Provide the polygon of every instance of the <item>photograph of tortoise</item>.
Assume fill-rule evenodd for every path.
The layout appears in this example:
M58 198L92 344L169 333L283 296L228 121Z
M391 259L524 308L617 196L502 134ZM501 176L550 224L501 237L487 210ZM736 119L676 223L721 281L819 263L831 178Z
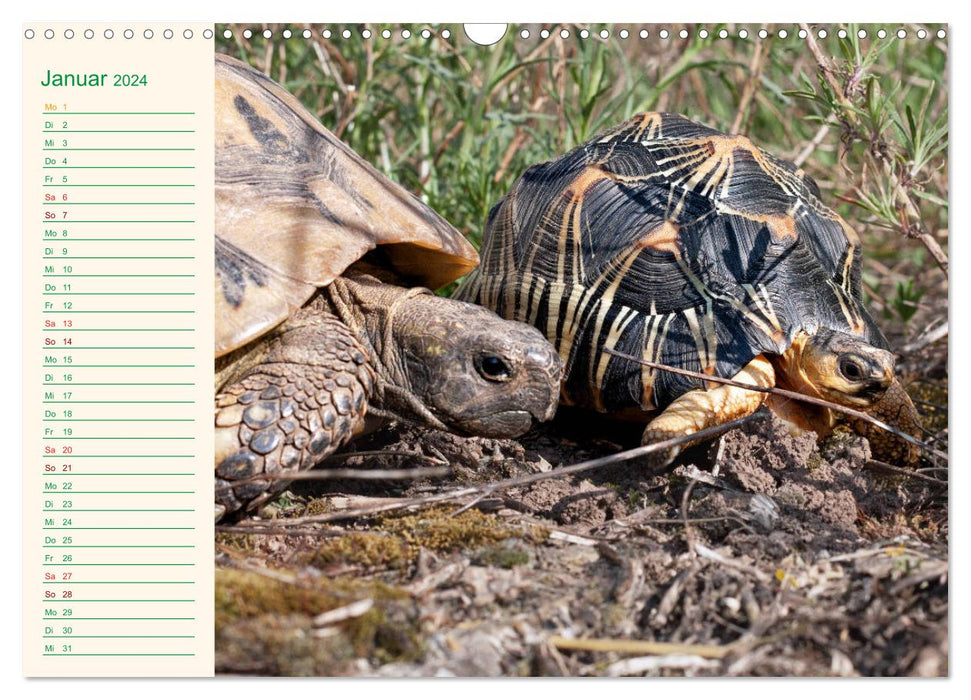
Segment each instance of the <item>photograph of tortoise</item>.
M952 28L941 23L537 23L510 23L498 43L480 46L456 23L257 23L216 25L217 58L217 379L215 412L217 509L230 512L214 525L214 669L226 676L427 677L870 677L947 676L950 666L950 248Z
M829 409L664 371L608 353L612 350L653 362L764 387L777 386L867 412L913 436L920 432L915 407L894 374L894 357L885 338L862 302L860 240L850 226L822 202L817 184L794 165L763 151L743 136L727 135L676 114L643 112L558 158L529 168L490 213L483 238L481 266L469 274L455 296L491 308L505 318L526 322L542 330L565 362L561 402L644 422L643 445L692 433L753 413L764 404L797 429L829 435L839 417ZM868 437L876 457L911 464L919 457L916 447L865 423L854 427ZM678 448L649 456L653 467L672 462Z
M286 487L286 480L252 481L253 476L290 473L311 468L365 427L365 419L402 420L465 435L512 438L553 415L560 386L561 361L546 339L529 325L504 320L482 307L437 296L430 291L458 278L477 265L478 255L462 235L428 207L376 171L328 131L292 95L268 77L237 59L216 55L216 335L215 460L217 515L255 507Z

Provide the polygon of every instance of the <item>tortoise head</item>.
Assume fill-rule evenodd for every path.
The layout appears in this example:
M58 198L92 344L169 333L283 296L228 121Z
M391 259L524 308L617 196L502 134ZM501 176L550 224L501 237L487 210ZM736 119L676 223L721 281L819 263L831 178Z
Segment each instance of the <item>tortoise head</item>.
M455 433L492 437L513 437L528 431L536 421L550 420L555 412L562 374L562 361L545 337L532 326L502 319L492 312L471 304L427 294L411 297L395 316L393 329L407 392L384 391L384 407L405 418L434 425L438 421Z
M821 398L852 407L867 408L879 401L894 380L894 359L892 353L873 345L864 339L831 329L819 329L814 335L799 335L794 343L790 352L794 353L800 375L808 390Z
M921 433L919 417L913 403L895 375L893 355L859 337L828 329L821 329L812 335L800 333L777 365L782 383L802 392L862 411L915 438L919 438ZM914 466L920 455L919 448L859 418L846 421L854 430L868 438L875 458ZM828 409L802 407L794 414L791 407L786 409L787 419L797 418L797 424L824 434L828 432L835 418Z

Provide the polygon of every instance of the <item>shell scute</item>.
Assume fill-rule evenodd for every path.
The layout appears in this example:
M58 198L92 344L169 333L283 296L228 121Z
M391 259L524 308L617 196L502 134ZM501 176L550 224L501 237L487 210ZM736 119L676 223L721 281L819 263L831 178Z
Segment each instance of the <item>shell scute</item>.
M724 377L732 376L759 354L783 354L799 331L813 333L820 327L844 330L883 348L887 343L862 304L859 242L849 225L820 201L818 186L796 166L764 152L746 138L727 135L678 115L649 113L637 115L558 159L531 167L490 215L482 247L483 266L469 276L460 293L509 317L543 328L567 364L564 400L606 411L661 408L685 392L703 385L699 380L651 369L603 352L607 348L655 362Z
M307 301L316 289L326 285L370 251L380 246L387 252L381 260L407 283L437 288L461 276L478 263L477 253L461 234L422 202L382 175L326 129L290 93L254 68L228 56L215 56L216 143L215 182L216 201L216 357L221 356L268 331Z

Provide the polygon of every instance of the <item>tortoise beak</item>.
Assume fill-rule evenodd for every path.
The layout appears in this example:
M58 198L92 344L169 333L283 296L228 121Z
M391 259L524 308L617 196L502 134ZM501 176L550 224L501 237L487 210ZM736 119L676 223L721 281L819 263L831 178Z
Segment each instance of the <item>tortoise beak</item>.
M529 349L526 354L526 365L532 368L538 378L537 385L549 390L529 407L535 422L545 422L551 420L556 413L562 377L563 362L552 346L544 342L543 344Z

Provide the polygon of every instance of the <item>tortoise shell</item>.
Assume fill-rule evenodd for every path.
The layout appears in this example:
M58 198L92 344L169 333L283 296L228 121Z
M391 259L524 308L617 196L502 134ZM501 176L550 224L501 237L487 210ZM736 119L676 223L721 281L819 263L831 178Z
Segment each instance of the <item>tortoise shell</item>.
M459 294L491 308L506 318L526 321L544 331L567 364L562 401L606 411L655 411L703 383L697 379L658 370L603 352L606 347L653 362L731 378L758 354L783 355L799 330L811 335L823 328L838 330L887 349L887 342L862 304L859 238L845 221L821 202L818 186L796 166L766 153L741 136L730 136L676 114L648 113L638 115L555 160L529 168L489 216L482 247L482 265L468 277Z
M401 282L437 288L463 275L478 263L477 253L464 237L431 209L378 172L331 133L285 89L245 63L223 55L215 55L216 328L215 351L217 358L272 329L308 300L319 287L325 286L372 249L382 247L381 265L389 266Z

